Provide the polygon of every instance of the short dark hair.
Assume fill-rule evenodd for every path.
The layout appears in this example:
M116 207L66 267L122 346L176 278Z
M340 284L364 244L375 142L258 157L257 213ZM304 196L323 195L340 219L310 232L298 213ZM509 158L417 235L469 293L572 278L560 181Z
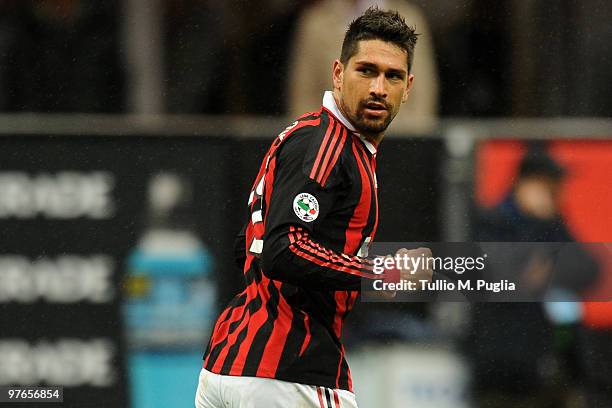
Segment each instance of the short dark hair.
M374 40L376 39L392 43L407 52L408 61L408 72L410 72L412 66L414 50L417 40L418 34L415 33L415 28L407 25L404 18L396 11L387 11L381 10L376 6L372 6L366 10L364 14L352 21L345 35L342 47L340 60L343 64L347 63L349 59L357 53L359 42L365 40Z
M550 156L544 146L535 144L530 147L523 157L519 165L518 174L518 178L521 179L537 176L544 176L559 181L563 179L566 174L566 170Z

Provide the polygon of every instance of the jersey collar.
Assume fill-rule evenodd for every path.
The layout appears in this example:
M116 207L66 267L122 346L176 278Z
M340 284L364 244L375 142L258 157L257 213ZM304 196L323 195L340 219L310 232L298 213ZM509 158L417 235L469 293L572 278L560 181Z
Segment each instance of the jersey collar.
M358 133L354 127L346 117L342 113L339 109L337 105L332 91L325 91L322 105L346 127L358 136L363 143L371 154L376 154L377 150L375 146L364 137Z

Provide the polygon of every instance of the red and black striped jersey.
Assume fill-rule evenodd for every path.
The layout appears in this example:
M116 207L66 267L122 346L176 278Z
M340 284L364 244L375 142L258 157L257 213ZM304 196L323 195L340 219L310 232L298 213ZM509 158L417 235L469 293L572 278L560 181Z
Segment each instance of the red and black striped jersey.
M241 235L246 289L233 299L217 320L204 359L204 368L212 372L225 375L265 377L306 384L352 390L350 373L341 339L343 321L355 303L363 279L381 278L372 272L372 264L366 259L368 247L376 232L378 217L375 147L361 138L337 109L332 92L327 92L320 112L304 115L281 133L273 142L262 163L248 199L249 219Z

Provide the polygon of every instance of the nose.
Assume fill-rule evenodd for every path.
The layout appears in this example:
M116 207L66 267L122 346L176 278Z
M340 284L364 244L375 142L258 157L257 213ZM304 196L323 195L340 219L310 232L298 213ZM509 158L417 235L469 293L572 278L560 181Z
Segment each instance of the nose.
M386 98L387 94L385 84L386 79L384 73L381 74L372 79L370 87L370 94L379 98Z

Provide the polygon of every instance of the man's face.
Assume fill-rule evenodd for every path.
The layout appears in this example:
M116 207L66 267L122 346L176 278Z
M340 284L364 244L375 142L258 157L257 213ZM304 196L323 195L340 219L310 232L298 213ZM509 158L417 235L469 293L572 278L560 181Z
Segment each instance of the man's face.
M561 183L559 179L544 175L531 175L520 179L515 186L514 195L519 208L522 212L530 216L543 220L549 220L554 218L559 212L559 199Z
M408 74L407 56L406 51L391 43L380 40L364 40L359 42L357 53L351 57L345 65L338 60L334 63L333 74L334 90L338 98L341 110L361 133L375 137L385 131L398 112L401 104L406 101L413 81L413 75Z

